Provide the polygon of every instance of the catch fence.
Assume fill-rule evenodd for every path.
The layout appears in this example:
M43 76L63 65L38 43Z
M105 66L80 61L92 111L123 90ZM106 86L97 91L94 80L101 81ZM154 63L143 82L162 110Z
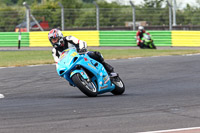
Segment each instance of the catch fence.
M128 7L126 8L99 8L98 10L95 8L68 9L63 9L59 8L55 9L29 9L30 14L28 16L25 8L21 9L14 9L0 10L0 32L9 32L18 31L20 27L21 31L27 31L27 27L31 31L39 31L41 30L37 25L33 18L34 17L41 26L45 32L53 28L58 28L62 30L136 30L139 25L143 26L148 30L200 30L200 19L197 15L200 13L200 9L195 12L190 12L186 10L177 10L176 21L176 26L172 25L172 29L170 29L170 24L172 24L172 13L170 16L169 7L157 9L158 8L147 8L149 9L137 8ZM26 26L29 18L29 27Z

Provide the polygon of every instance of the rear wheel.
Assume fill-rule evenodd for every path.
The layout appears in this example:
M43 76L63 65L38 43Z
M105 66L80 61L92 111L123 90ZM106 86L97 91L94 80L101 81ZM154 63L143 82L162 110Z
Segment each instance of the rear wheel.
M78 72L76 75L75 73L72 77L72 80L74 83L81 91L82 92L89 97L96 97L98 93L97 87L96 87L94 83L89 80L89 81L84 79Z
M117 77L112 78L111 80L114 85L115 85L115 89L112 91L110 92L115 95L119 95L123 94L125 90L125 86L123 82L120 77L117 76Z

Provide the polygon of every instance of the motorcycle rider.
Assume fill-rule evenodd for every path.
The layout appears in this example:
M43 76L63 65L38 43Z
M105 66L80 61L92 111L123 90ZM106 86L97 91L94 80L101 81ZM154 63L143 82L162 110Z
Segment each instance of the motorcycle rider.
M73 36L66 36L64 37L61 31L57 29L53 28L55 29L50 30L50 32L48 34L48 38L53 47L52 51L52 55L56 64L58 61L59 57L65 49L72 47L76 47L77 51L78 52L79 52L83 51L87 49L87 43L84 41L80 40ZM90 57L101 63L104 66L110 77L116 77L117 75L118 74L114 72L114 68L110 65L104 61L104 59L101 54L100 52L96 51L88 51L87 53L89 57Z
M142 39L144 35L145 32L147 35L151 35L147 32L146 32L143 26L139 26L138 29L137 34L136 32L137 46L139 46L141 48L145 48L145 47L144 43Z

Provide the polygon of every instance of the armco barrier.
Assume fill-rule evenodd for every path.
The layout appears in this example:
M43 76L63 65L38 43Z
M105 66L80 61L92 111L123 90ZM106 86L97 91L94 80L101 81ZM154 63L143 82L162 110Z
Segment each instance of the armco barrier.
M64 31L62 32L64 36L68 36L70 35L74 36L79 39L82 40L86 41L89 47L90 46L99 46L99 35L98 31ZM48 32L30 32L30 47L47 47L51 46L51 45L48 39Z
M30 43L30 47L50 47L51 45L48 39L48 32L30 32L29 35L30 38L29 39Z
M156 46L171 46L172 45L171 38L171 31L149 31L149 32L152 36L153 39Z
M100 39L99 37L100 41L100 46L136 46L136 41L135 39L136 31L100 31L99 33Z
M70 35L74 36L79 39L84 41L87 42L88 47L89 46L99 46L99 31L63 31L64 36L66 36Z
M63 31L64 36L66 36L71 35L76 37L81 40L83 40L87 42L88 46L136 46L136 31ZM154 40L155 45L158 46L186 46L188 47L193 46L200 47L200 31L148 31L152 36ZM29 33L23 32L21 34L21 46L24 47L51 47L51 45L48 39L48 33L47 31L43 32L30 32ZM0 47L8 47L12 46L17 47L18 45L18 39L19 33L17 32L0 32Z
M172 31L172 46L198 46L199 48L200 44L200 31Z
M100 31L100 46L137 46L136 43L136 31ZM152 36L154 40L155 45L158 46L171 46L171 31L149 31L149 32Z
M15 32L0 32L0 47L5 47L10 46L14 47L12 46L17 47L18 45L18 41L19 33ZM24 32L22 33L21 34L21 46L26 47L30 46L29 45L29 33Z

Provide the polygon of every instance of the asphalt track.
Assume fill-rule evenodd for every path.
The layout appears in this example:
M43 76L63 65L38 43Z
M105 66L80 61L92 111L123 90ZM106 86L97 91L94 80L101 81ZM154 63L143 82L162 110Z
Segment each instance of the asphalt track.
M76 88L69 86L67 82L63 79L59 78L55 70L55 65L34 66L10 68L0 68L0 93L6 97L0 99L0 133L132 133L183 128L200 127L200 55L188 55L186 56L176 56L154 57L141 58L117 60L106 61L113 65L123 80L126 86L126 90L123 96L114 96L110 93L106 93L94 98L89 98L84 95Z

